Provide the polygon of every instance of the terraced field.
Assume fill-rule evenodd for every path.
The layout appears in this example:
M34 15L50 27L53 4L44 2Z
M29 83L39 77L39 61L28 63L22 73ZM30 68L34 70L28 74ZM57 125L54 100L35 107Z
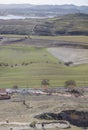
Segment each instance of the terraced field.
M87 86L88 84L88 64L84 64L76 66L65 66L59 56L59 59L54 56L49 52L48 53L47 48L55 46L58 46L62 44L64 45L63 41L62 41L57 38L53 37L36 37L26 38L26 39L22 41L18 41L19 38L24 38L24 36L11 36L11 35L7 37L7 41L0 41L1 44L0 49L0 87L8 88L14 86L14 85L18 85L20 87L33 87L38 88L36 87L41 87L41 81L44 79L49 79L50 83L50 87L59 86L63 86L65 81L71 79L76 81L78 86ZM60 55L66 60L68 60L70 58L71 61L73 56L73 60L80 60L81 58L81 56L86 58L84 59L83 57L83 61L87 60L88 54L87 49L83 50L84 49L71 49L70 47L70 50L67 48L59 48L60 54L64 53L63 55ZM81 43L81 45L86 46L87 44L88 43L85 44ZM71 57L70 53L75 54ZM80 46L80 43L79 42L76 44ZM68 42L64 43L68 45ZM66 55L65 59L64 57L64 54ZM63 49L65 50L63 51L62 51ZM71 43L70 41L69 44Z
M5 39L0 40L0 88L12 88L15 84L19 87L28 88L28 87L32 88L33 87L35 91L37 87L38 88L41 88L41 81L44 79L49 79L49 83L50 83L49 87L60 87L64 86L64 82L67 80L75 80L77 84L77 86L88 86L88 62L87 64L82 63L75 66L68 66L64 65L64 62L67 62L71 60L72 62L76 63L82 59L83 61L87 61L88 55L88 49L82 49L82 47L85 48L88 46L88 42L71 42L67 40L65 42L65 37L63 37L63 40L58 39L58 37L38 37L31 36L31 38L26 38L23 36L10 36L6 37L5 35ZM63 96L60 92L60 96L50 95L39 95L41 96L27 94L25 95L17 93L11 96L11 100L7 101L0 101L0 121L2 122L7 120L11 123L12 122L24 123L25 122L31 123L33 121L38 120L34 118L34 116L45 112L55 112L55 113L60 111L70 109L83 110L87 110L88 108L87 101L88 103L86 96L79 98L73 97L75 96L70 96L70 99L67 95ZM2 125L1 123L0 130L8 130L12 128L14 129L12 130L26 129L24 130L29 129L29 127L25 127L21 125L20 126L12 125ZM81 130L84 128L81 128L71 125L71 129L70 127L69 130ZM29 107L27 109L23 103L23 101L24 97L26 102ZM58 130L58 128L54 128L56 129L46 129L49 130ZM75 40L80 39L77 36ZM52 55L52 51L53 49L54 53ZM68 46L70 43L70 49ZM65 47L61 47L65 45ZM73 36L72 39L74 39ZM40 119L39 122L41 122ZM76 45L78 46L73 46ZM85 94L87 93L86 91Z

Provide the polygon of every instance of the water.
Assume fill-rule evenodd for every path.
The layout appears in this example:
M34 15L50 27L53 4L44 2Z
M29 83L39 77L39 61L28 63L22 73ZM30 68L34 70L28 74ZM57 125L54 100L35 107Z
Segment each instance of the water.
M47 18L45 17L41 17L33 16L35 17L31 16L23 16L11 15L7 15L5 16L0 16L0 19L4 20L17 19L28 19L26 18L30 19L28 18L32 19L30 18L34 19L38 19Z

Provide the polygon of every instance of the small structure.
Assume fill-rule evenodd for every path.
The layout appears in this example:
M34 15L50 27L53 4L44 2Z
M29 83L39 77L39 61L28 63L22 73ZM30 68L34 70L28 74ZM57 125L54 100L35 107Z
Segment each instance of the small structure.
M11 97L8 93L7 91L6 93L6 89L2 89L4 88L0 89L0 100L4 100L12 98Z

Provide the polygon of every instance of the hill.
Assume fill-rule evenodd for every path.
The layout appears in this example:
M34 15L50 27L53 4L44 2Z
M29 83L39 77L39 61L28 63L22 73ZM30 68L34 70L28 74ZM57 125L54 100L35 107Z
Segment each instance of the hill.
M35 34L44 35L88 35L88 16L87 14L83 14L77 13L79 14L71 14L59 17L53 18L54 19L49 19L41 24L39 24L34 28Z
M0 20L0 34L13 34L30 35L46 35L44 36L51 35L88 35L88 14L83 14L77 13L79 14L72 14L61 16L56 17L54 18L38 19L25 19L21 20L23 19L15 20L14 19L8 20Z
M34 15L39 16L54 16L68 14L74 13L72 14L77 13L81 12L79 13L84 13L88 14L88 6L84 6L68 5L38 5L22 4L1 4L0 7L0 14L3 15L9 15L7 14L14 15L29 15L30 17L30 15L34 16L32 15L36 16Z

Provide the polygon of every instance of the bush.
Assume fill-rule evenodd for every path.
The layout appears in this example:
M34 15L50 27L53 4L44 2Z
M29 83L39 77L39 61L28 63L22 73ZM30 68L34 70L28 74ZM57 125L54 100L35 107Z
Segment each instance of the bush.
M11 88L16 89L18 89L18 87L19 86L15 85Z
M72 86L76 86L76 82L73 80L69 80L65 82L65 86L67 87Z
M65 62L64 65L69 66L73 64L73 62L71 61L67 62Z

